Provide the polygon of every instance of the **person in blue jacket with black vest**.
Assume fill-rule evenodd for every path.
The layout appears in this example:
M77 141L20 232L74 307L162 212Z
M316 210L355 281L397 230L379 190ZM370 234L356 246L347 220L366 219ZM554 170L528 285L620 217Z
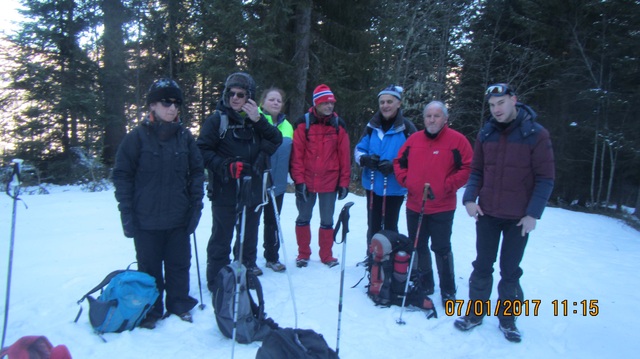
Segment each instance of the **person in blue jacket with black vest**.
M398 222L400 209L408 190L399 184L394 173L393 161L402 146L410 135L416 132L416 127L412 122L404 117L401 110L403 89L399 86L390 85L378 93L378 103L379 109L367 124L361 138L354 151L354 159L362 168L362 186L366 189L368 218L367 243L367 259L369 255L369 247L373 235L382 229L398 231ZM384 224L382 218L384 213Z
M488 87L484 94L492 115L481 129L475 143L470 176L462 200L468 214L476 220L476 248L477 252L469 282L469 307L478 308L468 315L459 318L453 323L458 330L467 331L481 324L485 315L496 315L499 320L499 327L508 341L521 342L521 335L515 324L516 316L512 314L513 305L525 300L520 281L523 271L520 265L530 232L534 230L538 219L540 219L553 190L555 174L554 156L549 132L536 121L537 114L529 107L519 102L514 91L508 84L498 83ZM493 267L500 247L500 281L498 285L498 299L495 303L496 308L488 308L493 284Z
M190 310L197 304L197 300L189 296L189 275L191 252L189 236L194 232L199 221L203 207L204 183L203 159L189 130L184 127L179 117L179 110L183 100L182 90L173 79L163 78L152 84L147 94L147 105L150 111L148 117L125 136L118 150L112 176L125 236L134 240L138 269L154 277L160 296L139 326L149 329L155 328L157 321L163 317L163 294L166 290L166 314L177 314L183 321L192 322Z

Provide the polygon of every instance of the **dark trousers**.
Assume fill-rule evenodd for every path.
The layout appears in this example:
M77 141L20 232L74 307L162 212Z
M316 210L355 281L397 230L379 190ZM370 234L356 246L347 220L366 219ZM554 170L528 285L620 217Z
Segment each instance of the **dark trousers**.
M278 235L278 226L271 197L269 197L269 203L264 208L264 220L263 239L264 257L267 262L276 262L280 259L278 253L280 246ZM275 203L278 213L281 213L283 202L284 193L275 197Z
M477 239L476 244L477 255L476 260L472 263L474 268L469 279L469 300L480 300L486 303L490 299L493 283L493 266L496 260L501 237L502 235L502 243L500 251L500 273L501 277L498 287L499 301L523 300L523 293L519 280L523 273L520 265L528 239L528 234L523 237L521 233L522 227L516 225L520 220L502 219L485 215L480 216L476 224ZM504 316L500 307L498 311L501 322L515 320L515 316ZM486 304L482 307L486 309Z
M244 227L242 262L246 266L254 266L256 261L257 253L258 229L262 208L255 212L256 206L248 206L246 210L237 214L235 206L212 206L213 219L212 226L212 233L209 239L207 247L207 281L209 289L213 288L213 283L218 272L225 266L230 263L231 243L235 229L236 233L236 241L233 248L234 259L238 260L242 218L242 213L246 212L246 219Z
M451 239L454 211L447 211L433 214L425 214L424 213L418 238L417 250L418 268L420 275L420 285L428 292L433 293L434 284L431 255L429 248L429 239L431 239L431 249L435 254L437 260L445 263L438 266L440 279L440 287L443 292L450 293L455 293L455 286L453 278L453 259L451 253ZM420 214L409 209L406 212L409 238L415 240Z
M333 217L335 209L336 196L336 192L331 192L319 193L309 192L307 198L306 202L296 198L296 205L299 214L296 220L296 226L302 226L309 225L317 198L319 203L320 223L320 228L329 229L333 229Z
M372 199L372 191L366 189L367 203L368 226L367 235L367 255L371 239L375 233L379 232L382 228L382 223L383 211L384 213L384 229L398 232L398 222L400 209L404 200L404 196L386 196L386 201L383 197L373 193L373 202Z
M159 318L163 315L163 297L166 290L166 308L169 313L181 314L189 311L198 303L196 299L189 296L189 274L191 255L190 239L185 227L166 230L139 230L135 232L134 242L139 270L154 277L159 293L159 297L148 315Z

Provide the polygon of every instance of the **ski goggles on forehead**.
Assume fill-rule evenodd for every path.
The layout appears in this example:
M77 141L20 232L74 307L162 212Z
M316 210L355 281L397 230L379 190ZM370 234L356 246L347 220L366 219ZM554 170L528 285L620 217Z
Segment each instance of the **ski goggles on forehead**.
M489 86L485 92L486 97L488 98L492 96L496 96L513 95L514 93L509 87L508 85L504 84L496 84Z

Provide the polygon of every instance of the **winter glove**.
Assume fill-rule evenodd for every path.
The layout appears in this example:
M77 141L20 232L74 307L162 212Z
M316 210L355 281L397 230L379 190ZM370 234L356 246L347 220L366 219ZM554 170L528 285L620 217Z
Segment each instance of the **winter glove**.
M256 158L256 159L253 165L253 171L254 169L256 175L261 176L265 170L269 169L270 165L270 159L269 155L265 152L261 151Z
M375 170L378 166L379 160L379 156L377 155L362 155L360 158L360 163L361 167L366 167L370 169Z
M460 153L458 149L452 149L453 158L454 162L454 167L458 170L460 170L462 167L462 158Z
M349 191L347 187L338 187L337 190L338 196L338 200L342 200L345 199Z
M302 183L300 184L296 184L295 187L296 190L295 194L297 199L302 201L305 202L307 201L308 193L308 192L306 184Z
M403 153L399 159L398 157L398 161L400 168L405 169L409 168L408 167L408 158L410 147L411 146L408 146Z
M249 164L245 162L239 161L234 161L229 164L228 168L232 178L237 179L241 178L244 176L251 176L252 174L252 166Z
M121 212L121 219L123 230L125 237L129 238L133 238L134 236L135 231L135 227L132 214L129 212Z
M190 214L187 225L187 233L190 234L194 233L198 225L199 221L201 217L203 205L202 202L196 202L191 206L190 210Z
M388 160L384 160L379 163L377 168L379 172L381 172L385 177L390 175L394 173L393 163Z

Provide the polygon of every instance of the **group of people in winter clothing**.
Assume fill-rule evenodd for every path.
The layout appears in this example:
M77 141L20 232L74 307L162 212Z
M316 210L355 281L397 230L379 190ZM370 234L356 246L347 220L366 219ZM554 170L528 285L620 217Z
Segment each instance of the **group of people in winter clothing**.
M413 278L425 293L432 294L435 286L430 252L434 251L442 303L457 299L451 238L457 190L466 185L463 201L468 214L476 219L477 237L476 241L477 255L469 281L469 307L482 309L457 319L454 324L458 330L467 331L480 324L489 309L485 305L489 300L493 283L493 266L496 261L501 238L500 265L501 280L498 286L499 327L508 341L519 342L522 337L515 324L516 317L506 309L515 301L524 299L519 280L523 272L520 265L529 234L540 218L552 191L555 177L553 153L548 131L535 121L536 115L531 108L518 102L515 92L508 84L499 83L488 87L485 96L492 114L479 133L473 149L464 135L448 127L448 109L441 101L431 101L423 110L424 130L418 133L410 122L403 118L401 109L402 89L393 85L386 88L378 94L379 111L372 117L355 149L354 158L362 168L362 186L366 189L368 214L367 255L372 236L381 229L396 230L400 207L406 194L406 218L409 237L417 239L418 270ZM428 197L424 197L425 186L429 192Z
M295 184L297 267L307 267L311 258L311 220L316 201L319 205L320 225L317 232L320 261L331 268L339 263L332 253L334 204L348 195L351 172L351 149L345 121L334 112L336 97L327 85L318 85L313 92L313 106L292 124L283 113L285 93L279 88L267 88L256 103L256 84L250 75L240 72L229 75L215 111L204 121L197 140L180 124L179 107L184 100L179 86L172 79L160 79L152 85L147 95L148 118L126 135L118 151L113 177L125 235L134 239L139 269L154 276L161 295L141 326L153 328L162 315L175 314L185 321L191 321L190 311L198 302L189 296L190 236L196 229L203 206L205 168L208 175L207 195L211 202L213 219L212 232L207 245L207 288L214 293L216 274L229 263L231 254L256 276L263 273L256 263L260 218L264 210L263 244L266 267L280 273L288 268L280 261L277 215L281 209L289 175ZM353 157L362 169L362 184L367 196L367 259L372 236L382 229L397 231L400 211L405 198L408 236L417 239L418 266L411 279L428 295L436 292L431 250L434 254L442 303L457 299L451 238L457 191L466 185L462 201L469 215L476 219L477 255L469 282L469 300L486 302L491 295L493 270L501 237L499 298L502 302L524 299L519 282L523 270L519 267L530 232L535 228L553 188L554 165L549 133L536 122L533 110L518 102L514 91L507 84L495 84L485 91L491 114L478 135L473 149L466 137L448 126L449 112L443 101L432 101L424 107L422 132L402 113L402 88L391 84L377 94L378 110L364 128ZM499 315L500 327L508 341L521 340L513 315ZM482 323L485 312L479 312L456 319L455 328L466 331ZM429 190L428 202L422 194L427 183ZM166 310L165 314L162 292L166 290ZM234 231L237 239L232 249ZM240 251L240 234L244 244Z

